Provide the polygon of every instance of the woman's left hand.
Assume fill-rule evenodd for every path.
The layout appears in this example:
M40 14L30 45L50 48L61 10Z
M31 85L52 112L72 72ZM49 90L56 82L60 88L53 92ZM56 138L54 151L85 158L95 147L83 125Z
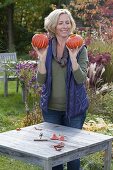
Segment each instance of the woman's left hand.
M69 49L69 54L72 65L73 70L77 70L79 65L77 62L77 55L81 47L79 49L78 47L74 49L71 49L67 47L68 51Z
M71 49L67 47L69 52L69 54L71 61L75 59L76 59L77 55L79 51L79 50L78 46L76 49Z

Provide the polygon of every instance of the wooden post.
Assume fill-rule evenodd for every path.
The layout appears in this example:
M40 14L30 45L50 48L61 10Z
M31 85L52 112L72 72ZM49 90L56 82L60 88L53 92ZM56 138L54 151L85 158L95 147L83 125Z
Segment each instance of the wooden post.
M25 90L25 86L23 84L22 89L22 102L26 103L25 102L25 96L26 98L25 93L26 93Z
M6 69L5 67L4 78L4 95L5 97L8 96L8 86L7 73Z
M17 76L16 87L16 91L18 94L19 86L19 78Z
M111 160L111 156L112 146L112 142L111 140L108 144L108 146L106 150L105 149L104 162L104 170L110 170Z

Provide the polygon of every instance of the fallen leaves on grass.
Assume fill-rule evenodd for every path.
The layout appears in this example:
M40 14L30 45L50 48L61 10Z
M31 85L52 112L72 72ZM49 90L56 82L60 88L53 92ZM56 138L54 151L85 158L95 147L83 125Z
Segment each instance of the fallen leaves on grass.
M100 131L105 130L113 131L113 124L109 124L111 123L107 124L102 118L97 118L94 120L89 120L89 121L84 123L83 128L84 129L88 131L99 131L102 130Z

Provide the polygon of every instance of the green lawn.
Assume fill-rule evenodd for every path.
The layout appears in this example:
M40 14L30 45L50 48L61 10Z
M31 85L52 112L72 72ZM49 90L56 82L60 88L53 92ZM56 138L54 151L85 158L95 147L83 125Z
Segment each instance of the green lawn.
M0 82L0 131L4 131L8 130L13 129L19 124L21 119L22 119L25 114L24 103L22 101L21 92L21 88L20 86L19 91L20 92L16 93L16 82L9 82L8 85L9 85L8 96L6 97L4 97L4 91L3 84L4 83Z
M0 170L40 170L42 169L35 166L29 164L19 161L17 161L8 157L1 156L0 159Z
M8 94L10 94L6 97L4 97L4 94L3 83L4 82L0 81L0 132L6 131L10 130L15 129L18 127L21 127L22 121L25 116L25 109L23 101L22 103L21 87L19 87L19 91L20 92L16 93L16 82L10 82L8 83L9 87ZM36 167L37 166L30 165L21 161L18 161L8 157L2 156L0 156L0 170L40 170L40 168Z
M10 94L6 97L4 97L3 84L2 80L1 82L0 80L0 132L7 131L7 130L16 129L17 127L21 127L23 118L25 117L25 109L23 101L22 103L21 87L19 87L19 91L20 92L16 93L16 82L9 82L9 87L8 94ZM42 169L35 166L31 165L30 165L21 161L18 161L8 157L2 156L0 156L0 170L40 170ZM81 163L84 168L84 170L102 170L103 157L102 154L104 153L95 153L97 154L89 155L89 156L82 159ZM92 115L88 114L86 121L89 121L90 119L94 120L96 116L97 117L105 118L105 122L106 121L110 123L113 123L113 120L110 119L110 117L106 117L105 115ZM112 135L113 133L113 131L103 131L101 132L107 134ZM113 170L113 162L112 160L111 170Z

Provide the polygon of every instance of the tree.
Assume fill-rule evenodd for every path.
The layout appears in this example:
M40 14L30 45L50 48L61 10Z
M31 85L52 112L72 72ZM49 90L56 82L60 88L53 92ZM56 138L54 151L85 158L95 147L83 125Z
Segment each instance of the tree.
M8 29L8 47L9 51L15 51L14 38L14 31L13 27L14 29L13 23L14 9L14 3L12 3L6 7L7 9L7 15Z
M14 0L2 0L0 3L0 8L2 12L3 16L1 14L0 16L1 20L0 21L0 25L3 27L0 27L0 31L2 34L0 37L1 41L0 42L4 42L5 46L4 47L5 49L3 50L0 46L1 51L13 51L17 49L17 48L14 43L16 42L21 43L21 47L26 45L22 44L22 42L19 42L19 37L15 34L18 32L18 28L20 32L18 35L20 35L22 30L22 32L26 31L26 33L33 32L41 30L42 27L43 29L43 23L44 13L48 11L47 10L51 9L49 8L50 0L46 1L42 0L30 0L32 1L26 0L20 0L22 1ZM28 38L30 36L26 34ZM4 18L4 20L1 19ZM4 30L5 27L5 32ZM22 37L25 38L27 37ZM17 43L16 45L18 45ZM15 39L16 38L18 39Z
M8 40L8 42L6 39L7 45L7 47L5 47L9 50L7 51L15 51L14 40L13 31L14 33L13 28L13 22L14 12L14 8L15 2L14 4L13 0L8 0L10 1L5 0L5 1L0 3L0 8L4 10L5 11L4 15L5 15L6 26L5 29L6 29L5 31L7 36L6 36Z

